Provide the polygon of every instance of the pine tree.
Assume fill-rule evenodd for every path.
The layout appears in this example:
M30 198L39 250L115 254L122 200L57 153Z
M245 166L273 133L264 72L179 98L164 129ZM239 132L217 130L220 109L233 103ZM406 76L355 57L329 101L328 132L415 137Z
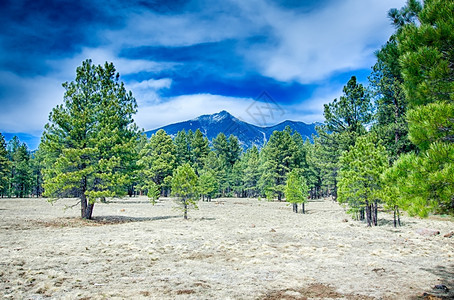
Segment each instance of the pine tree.
M197 201L199 197L198 183L198 179L193 169L188 163L178 167L175 171L172 178L172 194L177 197L179 203L182 207L184 215L184 219L187 219L187 214L188 210L191 206L197 209Z
M243 174L243 181L245 192L247 197L257 197L259 194L259 190L258 183L261 175L260 168L259 152L256 146L251 147L253 148L248 149L241 159L244 161L245 167Z
M191 141L191 159L192 165L197 175L201 171L204 165L204 162L209 152L209 143L207 138L203 136L202 132L198 129L195 132Z
M148 189L153 186L152 182L157 185L162 195L167 196L167 191L170 187L165 185L169 180L165 181L167 177L171 177L173 172L176 167L176 151L175 146L170 136L165 131L161 129L151 136L149 140L142 149L140 153L140 158L138 163L141 167L140 176L142 182L141 185L144 189Z
M191 160L191 145L190 147L191 142L185 130L184 129L182 130L177 132L177 134L174 140L175 147L176 151L176 155L177 165L179 166L184 164L185 163L189 163Z
M228 164L232 169L235 164L240 158L242 151L242 149L240 145L237 137L233 135L230 135L227 141L227 156L226 154Z
M324 104L324 111L325 123L321 126L317 128L321 148L319 153L322 157L319 159L325 162L322 171L323 175L324 185L330 188L335 199L337 196L337 178L339 170L339 158L343 151L348 150L350 146L354 145L357 138L362 135L366 134L366 126L371 122L372 118L370 95L362 84L357 83L355 76L352 76L343 89L343 95L339 99L334 99L332 103Z
M13 195L17 197L27 197L30 193L31 189L32 171L30 161L30 156L29 152L25 143L21 143L18 137L14 136L12 140L8 144L8 149L9 155L11 162L11 169L9 193L10 196Z
M237 160L234 164L231 170L230 175L229 181L232 191L236 197L243 197L244 195L244 189L243 176L245 168L243 161L239 160Z
M373 72L369 78L375 96L376 112L374 117L376 122L372 127L372 131L374 131L383 142L389 154L392 161L395 161L401 154L414 150L414 146L410 141L408 137L408 124L405 118L408 106L406 97L403 88L403 78L401 74L401 68L399 64L400 54L398 48L397 39L394 34L386 44L376 53L377 61L373 68Z
M384 179L389 192L388 196L390 203L394 202L405 210L411 215L417 215L421 217L426 217L432 212L444 214L452 214L454 210L453 202L454 188L454 145L441 142L435 142L430 145L429 149L418 155L413 153L402 155L384 175Z
M454 136L452 126L454 118L453 102L454 98L454 33L452 29L454 25L454 2L441 0L426 0L423 7L416 1L409 1L408 5L399 11L394 11L400 27L397 34L403 80L403 86L410 109L407 113L410 140L420 149L418 154L413 153L401 156L394 164L387 177L389 184L397 188L388 189L397 194L392 197L404 199L404 207L412 214L427 216L430 212L447 213L454 213L454 181L452 177L454 152ZM403 183L395 180L396 174L404 176Z
M204 170L200 176L199 179L199 188L202 195L203 200L210 201L217 193L219 188L219 184L216 175L215 171L211 170Z
M31 191L36 197L40 197L42 195L43 191L43 176L42 171L44 166L43 164L44 158L43 160L44 154L40 150L38 147L38 150L32 155L30 163L31 165Z
M377 225L377 206L381 189L383 185L380 175L385 171L388 166L388 160L385 148L379 143L374 135L370 134L365 136L358 138L354 146L350 147L350 149L342 154L340 158L341 168L339 176L338 202L349 204L349 212L354 213L358 219L362 219L365 212L365 217L369 226L372 224Z
M298 211L298 203L302 203L302 213L305 214L305 204L307 201L308 191L309 189L307 185L301 169L294 169L288 173L285 189L286 202L292 203L293 207L293 210L296 214Z
M284 131L274 131L269 140L261 152L261 169L262 175L259 181L259 185L263 194L267 194L267 198L274 198L276 195L280 202L284 193L285 184L287 173L293 168L298 167L297 162L298 149L296 144L291 135L291 130L288 126Z
M4 137L0 132L0 193L1 197L7 195L7 191L9 184L9 178L11 170L11 163L9 159L8 158L8 152L6 148L6 142Z
M327 162L323 161L321 152L322 148L318 138L314 136L314 141L315 142L311 143L307 140L304 145L306 156L306 167L304 170L306 180L307 178L307 183L310 190L310 199L317 199L322 196L323 176L322 170L326 170L325 165Z
M137 109L137 104L131 92L127 92L112 63L98 66L93 65L91 60L86 60L77 68L75 81L63 83L65 89L64 102L53 109L50 114L49 121L45 129L40 147L46 152L44 179L45 196L58 197L64 195L79 196L81 204L81 218L91 219L93 208L96 201L105 197L119 195L124 195L131 180L130 174L135 168L135 163L137 159L136 146L140 134L132 118Z

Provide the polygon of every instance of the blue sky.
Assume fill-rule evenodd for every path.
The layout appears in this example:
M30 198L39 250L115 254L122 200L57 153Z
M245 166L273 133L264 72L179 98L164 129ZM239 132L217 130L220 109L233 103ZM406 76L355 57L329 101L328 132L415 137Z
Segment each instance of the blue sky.
M75 71L84 59L90 58L97 64L113 62L126 85L138 102L139 110L135 118L137 124L144 129L152 129L168 124L226 110L242 120L255 123L247 111L261 93L266 91L284 112L268 120L270 126L286 119L308 122L323 121L323 105L340 96L343 86L353 74L365 83L375 60L374 53L387 40L394 30L387 17L388 9L402 7L406 0L285 0L165 1L125 0L97 1L71 1L8 0L2 2L0 12L2 23L0 30L0 130L8 139L16 134L32 149L36 148L51 109L62 102L64 92L61 83L75 79Z

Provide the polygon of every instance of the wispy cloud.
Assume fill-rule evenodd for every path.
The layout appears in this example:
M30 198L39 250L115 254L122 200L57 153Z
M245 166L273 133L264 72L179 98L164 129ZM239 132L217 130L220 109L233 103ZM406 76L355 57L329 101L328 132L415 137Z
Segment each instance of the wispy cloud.
M206 0L140 1L57 1L9 1L0 12L3 21L0 39L0 131L37 133L42 130L51 109L63 99L62 82L74 80L76 68L88 57L98 64L113 62L126 85L134 94L139 104L139 112L136 118L139 126L149 129L224 109L247 121L254 121L244 113L248 106L261 91L268 91L286 111L285 118L310 122L323 120L323 105L340 95L342 86L352 74L364 74L374 62L374 51L387 40L393 29L385 15L390 8L404 6L405 0L286 1L272 0L230 0L214 3Z

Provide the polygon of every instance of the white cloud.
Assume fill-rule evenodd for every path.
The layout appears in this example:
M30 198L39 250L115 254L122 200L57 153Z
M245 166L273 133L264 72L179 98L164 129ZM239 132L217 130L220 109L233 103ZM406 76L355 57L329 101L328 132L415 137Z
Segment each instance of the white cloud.
M62 102L64 91L59 80L54 78L44 77L39 76L31 78L23 78L9 72L0 72L0 82L7 85L1 88L7 95L2 101L2 107L0 110L0 131L14 133L25 132L39 136L48 120L49 113L53 107ZM14 94L8 94L8 89L14 90Z
M216 113L222 110L226 110L238 117L243 117L248 106L253 100L248 98L238 98L207 94L195 94L193 95L185 95L164 99L158 104L147 106L141 106L139 103L139 111L135 118L139 126L147 130L153 129L173 123L192 119L204 114L211 114Z
M244 57L249 66L263 75L282 81L297 81L304 84L318 82L337 72L368 68L374 63L373 52L388 39L393 30L387 17L388 10L393 7L402 7L406 0L357 0L331 1L329 5L322 5L318 9L307 12L296 10L288 10L265 0L247 1L231 0L215 6L204 3L200 11L182 14L166 14L162 15L148 11L128 15L127 26L119 31L108 30L102 35L109 40L113 48L144 46L176 47L234 39L244 42L235 50ZM252 45L247 39L265 35L268 40ZM140 67L145 64L137 63Z
M126 84L126 89L131 90L139 105L145 106L158 103L162 100L159 95L159 90L171 88L170 87L172 83L172 79L168 78L164 78L160 79L152 79L146 80L139 82L133 81Z
M387 40L393 30L387 18L387 11L392 7L399 7L405 4L404 0L371 1L357 0L349 0L347 1L333 1L331 6L326 6L320 10L305 14L282 10L270 5L260 5L254 7L261 20L265 20L271 28L270 32L275 39L273 44L251 47L245 51L245 55L252 60L263 74L282 81L296 80L301 83L313 83L324 79L336 72L365 68L369 68L374 62L374 51Z
M236 117L243 121L260 126L264 125L269 126L277 124L285 120L289 120L302 121L306 123L319 122L323 122L323 103L331 102L334 98L340 95L339 91L334 90L327 94L323 94L328 91L321 90L316 92L314 97L307 101L292 105L280 105L275 110L273 116L269 116L264 120L258 120L254 110L254 105L262 105L251 98L240 98L209 94L203 94L185 95L164 99L157 104L145 106L139 104L139 111L135 118L138 125L146 130L154 129L160 127L170 124L193 119L201 115L208 114L214 114L222 110L226 110Z
M76 68L81 65L82 61L90 58L95 65L104 65L105 62L112 62L120 75L126 75L135 74L141 72L158 72L173 67L176 63L168 63L158 62L142 59L131 59L119 57L116 52L112 47L106 47L102 48L85 48L80 52L69 58L65 59L48 61L47 63L52 67L53 71L51 75L52 76L63 78L68 78L65 80L74 80Z

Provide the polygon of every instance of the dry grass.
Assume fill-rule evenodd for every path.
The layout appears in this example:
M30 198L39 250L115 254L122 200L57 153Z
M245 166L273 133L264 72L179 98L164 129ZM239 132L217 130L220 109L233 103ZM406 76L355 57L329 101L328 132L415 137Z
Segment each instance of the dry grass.
M59 298L78 299L123 299L127 298L158 299L411 299L447 299L454 295L454 239L443 236L454 231L453 223L444 219L430 218L425 220L403 217L403 228L393 228L391 215L379 213L381 227L368 228L362 223L351 220L339 205L329 200L312 202L307 205L308 214L294 214L286 203L259 201L255 199L216 199L211 202L199 202L200 209L189 211L189 220L185 221L170 199L164 199L153 206L144 198L129 199L119 199L95 205L93 220L80 220L78 208L63 210L77 201L65 198L52 206L41 199L0 199L0 298L24 299ZM423 236L416 233L421 227L441 231L439 236ZM445 284L450 292L433 289L437 284Z

